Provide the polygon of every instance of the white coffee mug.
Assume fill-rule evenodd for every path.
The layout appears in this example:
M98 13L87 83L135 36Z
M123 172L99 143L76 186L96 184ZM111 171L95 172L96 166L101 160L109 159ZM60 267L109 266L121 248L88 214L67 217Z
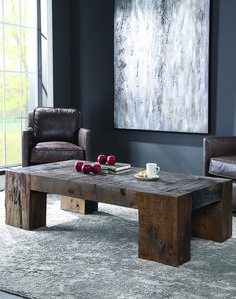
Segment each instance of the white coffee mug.
M147 177L152 178L157 177L158 174L160 170L160 167L155 163L146 163Z

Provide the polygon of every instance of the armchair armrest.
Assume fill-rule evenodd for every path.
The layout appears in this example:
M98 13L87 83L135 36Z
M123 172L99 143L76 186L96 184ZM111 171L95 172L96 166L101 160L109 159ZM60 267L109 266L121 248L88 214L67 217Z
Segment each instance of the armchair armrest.
M85 152L85 160L90 161L91 157L91 131L87 129L83 128L80 128L78 134L78 144Z
M22 140L22 166L25 167L29 166L30 152L31 149L34 143L35 138L33 129L32 127L28 127L23 131Z
M225 137L207 137L203 139L203 175L209 175L209 171L210 159L214 157L225 156L236 155L236 136L227 136Z

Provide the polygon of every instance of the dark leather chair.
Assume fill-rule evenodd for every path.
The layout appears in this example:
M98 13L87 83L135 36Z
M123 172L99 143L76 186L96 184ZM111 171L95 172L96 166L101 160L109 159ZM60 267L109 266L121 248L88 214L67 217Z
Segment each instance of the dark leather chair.
M81 127L81 113L75 109L49 108L38 107L34 111L29 113L28 118L28 127L23 131L22 142L22 167L33 165L68 160L74 159L83 160L90 160L91 137L91 131Z
M232 208L235 213L236 209L236 136L232 136L230 137L208 137L204 138L203 143L203 175L208 176L227 178L232 179L232 187L233 185L232 191L233 195L232 196Z

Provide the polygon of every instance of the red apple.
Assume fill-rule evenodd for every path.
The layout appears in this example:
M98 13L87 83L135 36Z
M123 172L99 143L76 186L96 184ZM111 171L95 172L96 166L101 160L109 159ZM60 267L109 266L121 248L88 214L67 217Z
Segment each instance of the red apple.
M88 164L83 164L81 169L84 174L89 174L91 171L91 166Z
M95 174L100 172L101 171L101 167L100 164L96 163L95 162L92 166L92 172Z
M107 159L106 155L102 154L100 155L99 155L97 159L98 163L103 164L105 164L107 160Z
M107 159L107 163L110 165L114 165L116 162L116 157L111 155L112 156L108 156Z
M81 168L84 163L81 161L77 161L77 163L76 161L74 166L77 171L81 171Z

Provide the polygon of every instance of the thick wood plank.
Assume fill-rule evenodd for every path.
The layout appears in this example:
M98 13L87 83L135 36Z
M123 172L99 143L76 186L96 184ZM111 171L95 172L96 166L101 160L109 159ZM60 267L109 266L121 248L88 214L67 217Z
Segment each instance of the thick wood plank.
M20 181L22 176L23 175L6 172L5 175L5 183L6 181L5 190L5 223L13 226L21 228L23 227L22 212L21 190L19 189L20 185Z
M158 194L161 192L165 192L171 195L177 195L175 196L183 195L187 193L194 193L204 189L209 190L212 188L214 189L218 182L220 185L222 181L228 181L220 179L198 176L166 172L160 171L160 178L154 182L142 182L138 181L134 178L134 174L141 170L141 168L133 168L133 173L122 175L113 175L99 174L95 175L91 173L89 175L85 175L80 172L77 172L74 168L74 164L75 160L73 160L33 166L18 169L17 172L27 173L32 175L32 180L35 179L36 185L37 188L37 180L40 178L48 180L50 179L55 184L58 180L58 184L65 182L78 184L80 183L94 185L104 186L129 190L134 190L140 192L146 192L154 194ZM213 194L211 201L219 200L219 198L215 199ZM203 201L209 197L207 194Z
M147 194L144 196L140 196L139 207L139 257L173 266L179 266L190 259L191 212L191 197L189 194L179 197L158 196Z
M29 230L44 226L46 225L46 193L41 193L30 190L30 176L25 174L21 173L20 174L7 171L6 172L5 202L5 222L6 224Z
M222 185L221 201L217 202L193 211L192 214L192 235L196 237L202 238L219 242L223 242L232 236L232 181L228 181L221 184Z
M215 185L207 187L206 188L197 190L192 193L192 210L195 210L201 207L207 206L208 205L212 203L220 201L222 197L222 184L215 184Z
M98 203L96 202L85 200L84 200L80 198L75 198L71 197L61 196L61 209L68 211L74 212L82 214L89 214L94 212L98 210Z
M29 222L27 225L28 228L26 229L32 230L41 227L46 226L46 208L47 202L46 197L46 193L43 193L34 191L30 191L30 198L29 217Z
M31 177L31 188L36 191L50 193L55 194L92 201L99 202L107 203L121 206L134 208L138 208L138 201L137 192L134 190L128 190L124 189L121 181L113 186L110 183L106 185L105 183L101 184L101 180L106 177L97 175L98 176L93 176L93 180L90 182L88 182L88 177L83 177L80 179L71 181L60 179L34 176Z

